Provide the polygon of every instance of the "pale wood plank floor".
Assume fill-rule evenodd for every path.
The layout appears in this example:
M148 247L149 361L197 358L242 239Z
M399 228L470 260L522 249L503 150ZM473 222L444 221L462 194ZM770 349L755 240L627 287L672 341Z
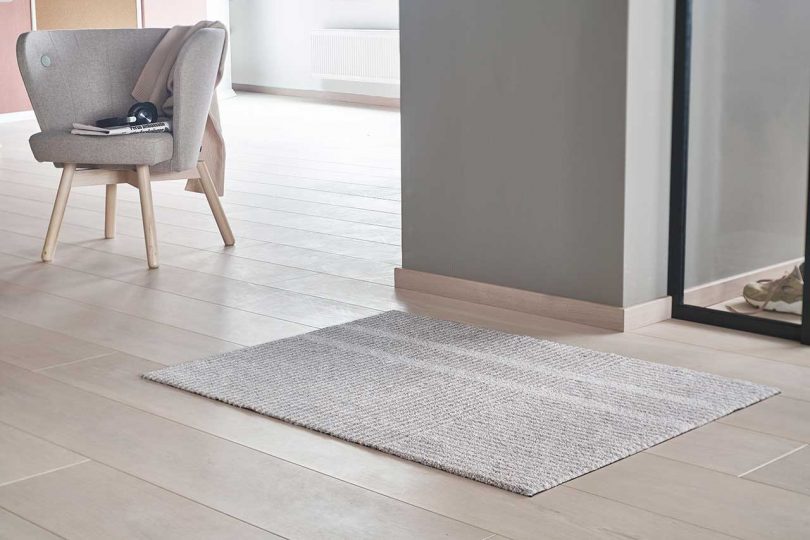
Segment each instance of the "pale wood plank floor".
M119 233L114 240L103 240L103 187L74 190L53 265L40 264L38 258L58 177L53 167L33 162L25 140L36 127L32 121L0 126L0 538L487 538L807 538L810 521L810 350L794 343L674 321L670 321L625 334L392 289L393 269L399 262L399 112L246 94L222 103L229 148L228 194L223 201L238 239L236 248L224 249L202 196L183 192L181 182L154 185L162 267L147 271L136 190L119 188ZM139 379L144 371L389 310L402 309L775 385L783 394L532 498L522 497Z

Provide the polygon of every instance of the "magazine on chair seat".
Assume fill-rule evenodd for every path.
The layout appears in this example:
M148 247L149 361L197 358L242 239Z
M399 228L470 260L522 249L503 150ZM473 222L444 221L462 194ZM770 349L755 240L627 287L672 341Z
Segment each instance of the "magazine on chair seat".
M108 136L123 135L139 133L159 133L171 131L171 124L167 121L163 121L153 123L137 125L127 125L102 128L84 124L74 123L71 133L77 135L104 136Z

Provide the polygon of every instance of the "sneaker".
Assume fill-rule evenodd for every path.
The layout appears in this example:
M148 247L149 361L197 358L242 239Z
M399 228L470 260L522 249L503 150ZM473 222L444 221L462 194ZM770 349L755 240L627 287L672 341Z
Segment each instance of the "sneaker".
M802 309L804 262L801 265L794 267L793 271L778 279L766 279L750 283L744 287L743 296L746 302L759 310L764 310L801 315Z

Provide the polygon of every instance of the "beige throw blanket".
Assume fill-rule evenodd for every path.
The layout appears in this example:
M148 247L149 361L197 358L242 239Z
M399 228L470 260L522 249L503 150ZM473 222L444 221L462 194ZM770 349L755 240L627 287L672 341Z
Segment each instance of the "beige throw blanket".
M227 29L221 22L202 21L192 26L175 26L168 31L153 52L143 69L132 93L133 97L138 101L151 101L167 116L171 116L173 107L173 77L175 61L184 44L200 28L222 28L226 35L216 82L218 85L223 75L228 42ZM213 177L213 181L220 196L224 194L225 146L221 128L217 99L215 90L206 124L202 144L201 159L205 161ZM185 189L191 191L202 192L197 180L189 180Z

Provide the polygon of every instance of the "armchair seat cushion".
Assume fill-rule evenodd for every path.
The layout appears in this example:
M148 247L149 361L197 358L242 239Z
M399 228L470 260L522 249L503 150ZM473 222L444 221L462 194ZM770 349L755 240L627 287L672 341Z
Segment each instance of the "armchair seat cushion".
M170 160L173 154L173 138L171 133L145 133L104 137L75 135L65 131L45 131L32 135L29 141L34 157L41 162L51 162L60 164L69 163L84 165L153 165Z

